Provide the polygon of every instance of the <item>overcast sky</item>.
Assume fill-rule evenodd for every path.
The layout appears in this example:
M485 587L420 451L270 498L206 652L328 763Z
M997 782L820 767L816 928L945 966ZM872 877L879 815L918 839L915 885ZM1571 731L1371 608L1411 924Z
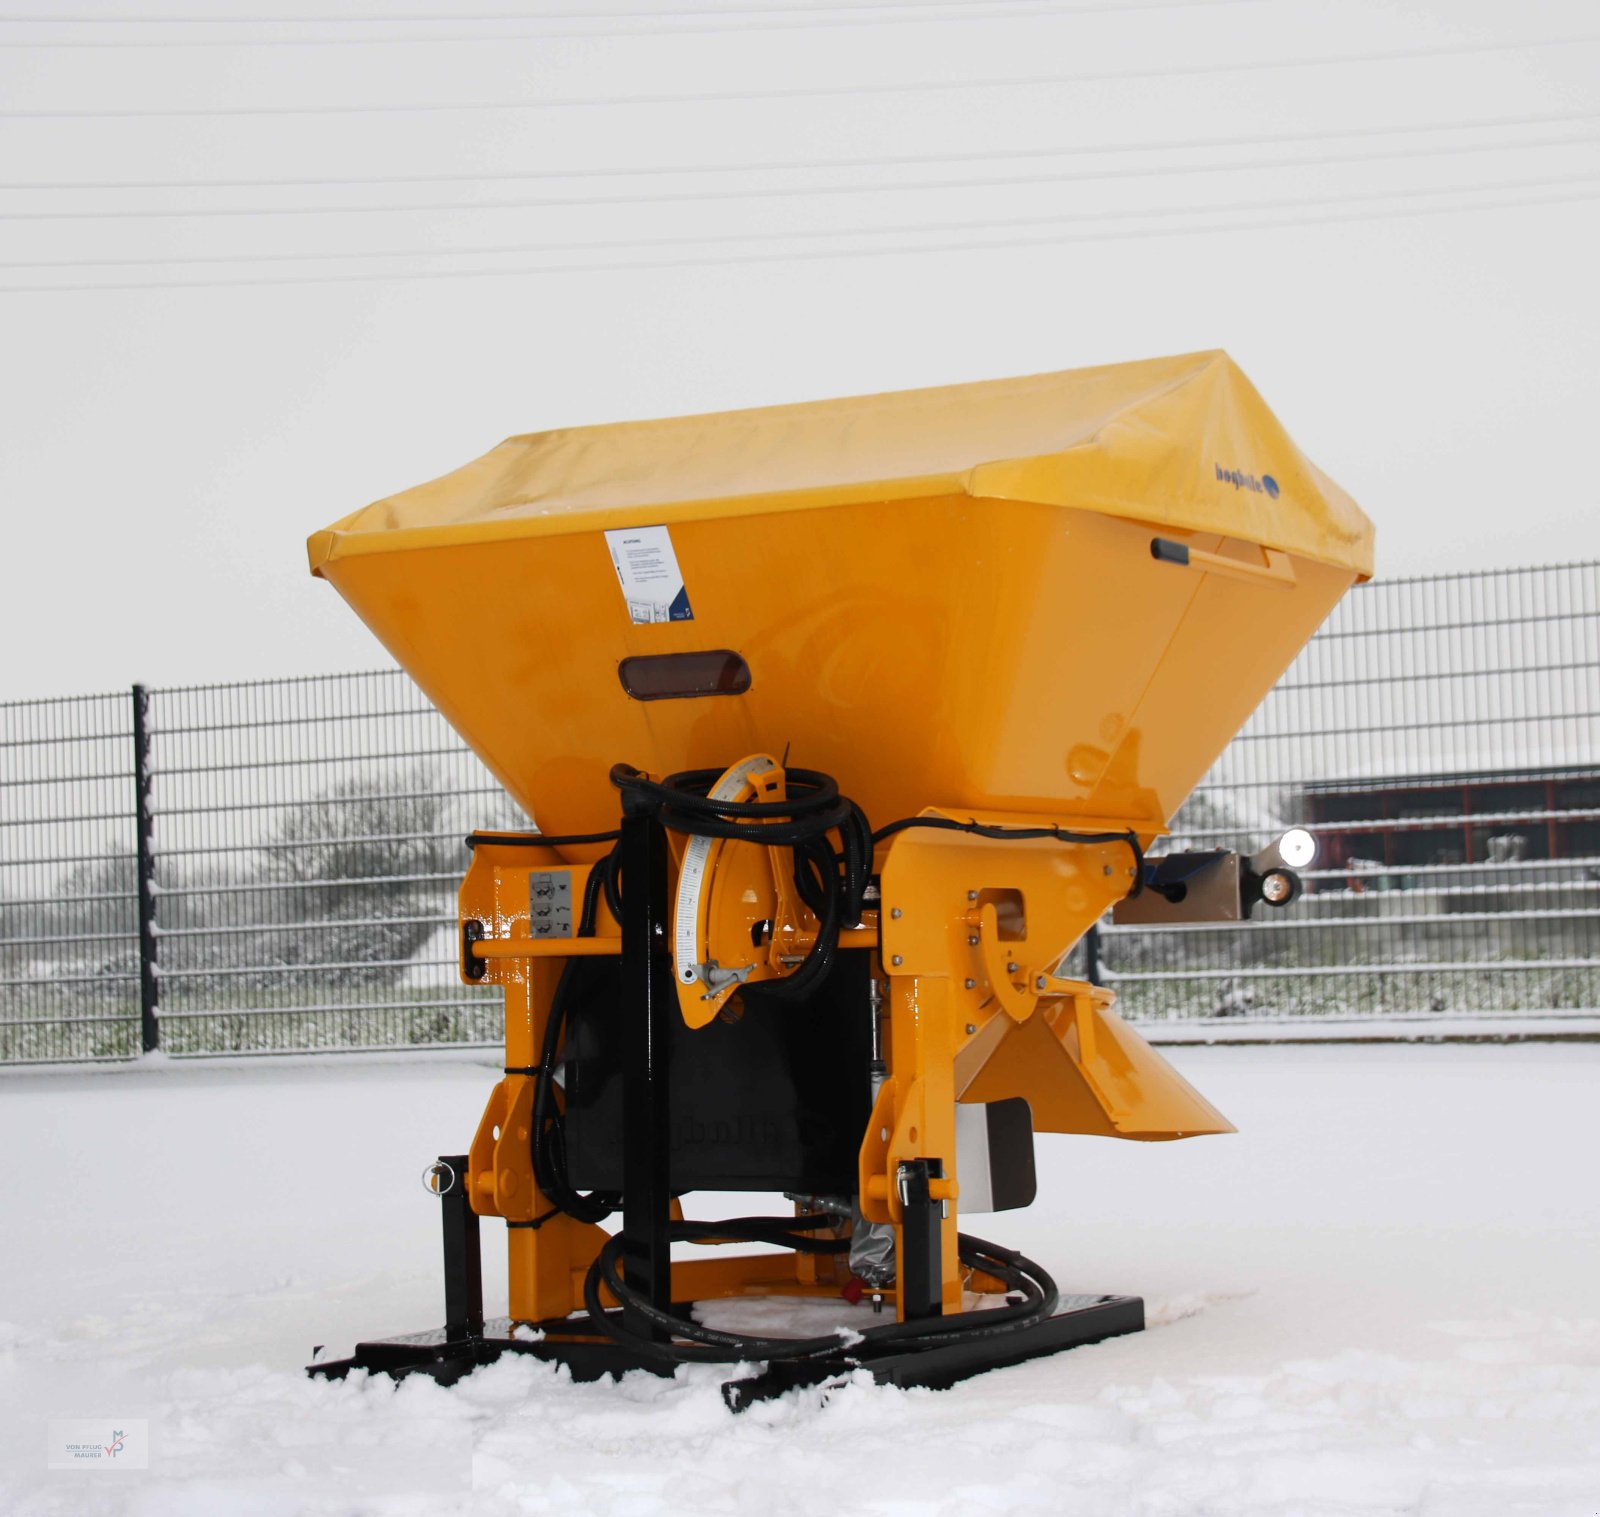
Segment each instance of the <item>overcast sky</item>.
M329 587L307 577L304 538L362 503L451 469L517 431L1011 375L1215 347L1230 350L1311 457L1356 496L1377 523L1381 575L1600 557L1596 360L1600 334L1600 19L1591 0L1338 0L809 5L481 0L458 22L440 2L32 3L37 22L0 21L0 648L0 698L381 666L386 656Z

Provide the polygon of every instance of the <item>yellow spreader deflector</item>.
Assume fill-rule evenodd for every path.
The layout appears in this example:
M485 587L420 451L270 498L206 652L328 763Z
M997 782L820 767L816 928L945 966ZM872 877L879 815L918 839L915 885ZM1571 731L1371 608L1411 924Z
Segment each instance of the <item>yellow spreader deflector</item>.
M1226 354L1205 353L1011 380L515 437L453 474L358 510L309 540L312 570L338 589L541 829L479 838L461 894L463 976L504 987L507 1072L493 1092L460 1180L472 1214L508 1221L511 1321L551 1325L587 1307L596 1340L666 1365L719 1349L671 1303L740 1294L871 1294L896 1308L896 1352L922 1368L890 1372L889 1336L853 1350L881 1379L944 1384L974 1369L927 1369L974 1340L964 1292L1006 1296L988 1320L1003 1363L1128 1327L1064 1337L1060 1312L1028 1312L1036 1277L962 1237L961 1215L1013 1205L1029 1130L1163 1140L1232 1129L1118 1014L1111 989L1061 975L1065 955L1108 909L1155 878L1144 852L1347 588L1372 572L1372 526L1352 501L1303 456ZM664 1262L668 1234L709 1242L676 1217L693 1189L783 1191L798 1199L784 1241L793 1254ZM842 1363L839 1343L801 1355L765 1343L774 1366ZM624 1227L611 1246L598 1222L620 1205Z

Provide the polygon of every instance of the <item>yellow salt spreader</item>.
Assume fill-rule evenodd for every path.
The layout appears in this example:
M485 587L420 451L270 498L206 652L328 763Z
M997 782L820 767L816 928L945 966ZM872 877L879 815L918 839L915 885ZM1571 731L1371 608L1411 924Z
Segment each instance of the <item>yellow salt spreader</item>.
M744 1366L725 1386L729 1406L864 1370L885 1383L933 1386L1144 1326L1137 1297L1062 1293L1042 1265L966 1231L967 1218L1031 1203L1035 1131L1158 1140L1232 1131L1230 1124L1120 1017L1111 989L1061 972L1067 953L1109 909L1146 921L1242 917L1296 893L1289 851L1146 856L1185 798L1343 593L1372 570L1372 527L1356 505L1300 453L1232 361L1216 352L985 383L515 437L450 475L363 508L310 539L310 557L541 829L476 834L460 898L461 976L505 993L505 1065L466 1153L442 1156L427 1172L444 1216L446 1326L374 1342L312 1372L426 1373L446 1382L508 1352L566 1364L576 1379L704 1361ZM698 1303L767 1296L832 1300L829 1329L797 1337L710 1325ZM478 1219L503 1219L509 1254L509 1318L483 1320ZM694 1191L782 1193L784 1215L690 1221Z

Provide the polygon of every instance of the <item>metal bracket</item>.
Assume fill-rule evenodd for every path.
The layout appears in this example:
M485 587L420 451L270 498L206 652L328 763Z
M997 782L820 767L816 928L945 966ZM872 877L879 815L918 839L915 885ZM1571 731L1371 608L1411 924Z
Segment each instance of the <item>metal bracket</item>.
M731 984L744 985L757 966L753 963L741 968L723 969L713 959L694 966L696 972L708 989L702 1000L712 1000Z
M990 989L1008 1016L1020 1024L1033 1014L1037 997L1030 987L1033 976L1011 956L1020 945L1000 941L998 913L994 904L986 903L979 910L979 946L986 977ZM1014 981L1014 976L1021 976L1024 982L1021 988Z
M473 954L473 945L486 940L488 935L485 925L477 919L467 918L461 923L461 972L469 980L480 981L485 977L488 967L488 961Z

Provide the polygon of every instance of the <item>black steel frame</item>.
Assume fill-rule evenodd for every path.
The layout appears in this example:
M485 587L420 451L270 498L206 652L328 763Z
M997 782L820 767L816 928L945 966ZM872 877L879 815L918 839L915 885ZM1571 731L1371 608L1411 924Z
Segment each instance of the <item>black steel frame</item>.
M141 1028L141 1047L146 1054L160 1047L159 996L155 907L156 890L151 757L148 691L143 684L132 686L132 732L135 791L135 844Z
M669 1018L676 1010L667 950L666 841L649 803L634 791L623 791L624 813L621 826L622 946L622 1017L633 1025L624 1060L623 1281L659 1310L671 1308L670 1221ZM665 1333L641 1314L629 1313L633 1332L659 1341Z
M467 1200L467 1156L446 1154L438 1159L444 1263L445 1326L389 1339L360 1342L349 1358L314 1362L307 1369L312 1376L339 1379L356 1370L397 1378L423 1373L446 1386L509 1353L566 1365L574 1381L587 1382L637 1371L671 1375L671 1362L631 1350L602 1334L586 1316L532 1323L539 1336L520 1336L510 1319L484 1320L478 1218ZM928 1347L887 1346L794 1363L775 1363L759 1374L725 1382L722 1397L734 1413L799 1388L837 1386L863 1368L880 1384L943 1389L978 1374L1144 1329L1143 1300L1110 1295L1082 1299L1032 1328L978 1340ZM670 1279L666 1271L651 1276L659 1283ZM673 1309L687 1315L689 1303L678 1303Z

